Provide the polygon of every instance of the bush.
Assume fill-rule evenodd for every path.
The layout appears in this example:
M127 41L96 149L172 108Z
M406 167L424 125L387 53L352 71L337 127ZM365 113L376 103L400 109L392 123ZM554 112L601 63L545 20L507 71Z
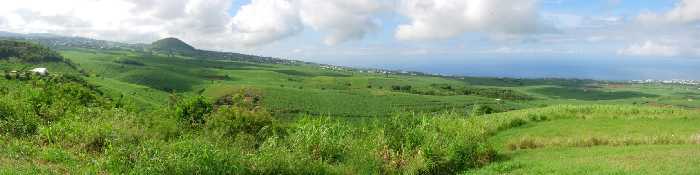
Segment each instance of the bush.
M251 111L236 107L231 107L220 109L215 113L206 119L206 129L218 135L233 138L242 133L245 134L255 136L256 141L262 141L266 138L276 133L273 124L273 118L269 113L262 111L264 112Z
M25 113L24 110L17 110L11 105L4 101L0 101L0 134L10 134L16 136L29 136L35 134L39 125L39 122L36 116Z
M180 121L193 127L204 124L205 120L205 117L213 111L213 105L209 102L208 102L206 98L202 96L199 96L181 101L177 104L176 109L175 115Z
M478 135L471 135L475 132L465 127L460 119L452 118L446 119L409 116L404 116L387 121L383 128L386 146L380 149L379 154L384 163L382 171L391 174L455 174L468 169L480 167L489 163L495 159L496 153L494 149L487 145L483 137Z
M489 106L488 105L484 105L476 104L478 105L474 105L470 114L473 116L478 116L482 115L491 114L495 112L495 110Z
M412 88L412 86L410 85L404 85L402 86L398 85L394 85L391 87L393 91L394 91L411 92Z

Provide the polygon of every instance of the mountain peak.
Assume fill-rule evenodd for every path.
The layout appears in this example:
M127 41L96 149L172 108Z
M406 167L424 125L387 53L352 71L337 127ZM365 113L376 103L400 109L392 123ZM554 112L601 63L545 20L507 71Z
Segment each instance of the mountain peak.
M165 38L152 43L153 50L154 49L158 50L181 51L192 51L196 50L194 47L177 38Z

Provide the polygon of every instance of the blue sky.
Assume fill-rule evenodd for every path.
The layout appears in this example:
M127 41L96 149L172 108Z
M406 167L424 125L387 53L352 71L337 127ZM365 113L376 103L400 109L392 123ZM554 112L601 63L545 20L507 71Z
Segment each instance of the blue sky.
M454 74L533 77L552 76L610 79L663 78L699 78L694 71L682 67L695 64L700 57L700 0L351 0L99 0L75 0L70 2L33 0L4 2L0 9L0 31L27 33L43 32L136 43L148 43L163 37L179 37L199 48L246 53L334 64L368 67L382 67ZM636 66L636 68L620 67L625 65ZM519 70L514 72L499 69Z

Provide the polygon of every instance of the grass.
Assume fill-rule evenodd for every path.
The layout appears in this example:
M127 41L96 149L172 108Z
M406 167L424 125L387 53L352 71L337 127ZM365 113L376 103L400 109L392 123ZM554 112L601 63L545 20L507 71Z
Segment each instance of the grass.
M548 79L536 80L488 78L453 78L426 76L392 75L325 70L313 65L280 65L194 59L186 57L167 57L130 52L108 52L96 50L73 49L60 51L64 56L77 64L85 73L86 85L79 82L48 81L37 78L25 81L0 79L0 126L0 174L460 174L692 174L696 169L700 128L700 111L694 110L699 104L687 100L700 94L699 89L681 86L643 85L606 86L597 81ZM459 95L444 88L505 89L535 97L530 100L502 100L476 95ZM198 112L196 124L183 119L181 109L201 111L196 108L184 108L188 103L173 103L204 95L197 105L205 106L223 97L230 97L233 102ZM494 107L497 113L479 116L470 114L474 105ZM416 92L435 92L431 95L392 90L391 86L411 86ZM262 101L250 102L241 89L261 96ZM57 73L65 73L62 69L49 67ZM19 66L2 63L6 67Z
M591 119L589 120L557 120L528 125L506 131L500 133L492 139L495 143L509 150L541 148L546 147L587 147L599 145L620 146L648 144L693 144L698 143L697 137L700 133L700 127L697 126L700 120L696 119L640 119L630 120L608 119Z
M282 120L257 107L242 105L224 106L209 114L204 114L204 121L198 125L190 125L175 117L174 107L138 112L101 106L73 105L65 107L66 113L46 122L40 122L36 131L25 136L4 136L1 156L0 172L13 173L71 174L77 173L194 174L399 174L512 173L516 174L547 173L650 173L673 169L677 173L693 172L692 168L686 170L669 164L641 169L621 169L616 166L644 164L646 159L657 159L658 153L651 152L649 157L621 159L633 155L639 155L650 149L636 149L648 146L657 146L688 155L696 154L693 149L685 148L686 144L669 145L643 144L614 147L592 145L584 150L578 147L563 146L509 151L493 144L495 140L517 138L524 132L534 136L551 138L551 133L578 125L589 134L619 137L613 131L624 131L642 136L653 134L661 135L670 133L687 136L692 134L697 120L697 112L676 108L660 108L625 105L564 105L508 112L468 118L461 113L397 113L389 117L357 118L332 117L321 115L308 115L298 118ZM32 93L54 90L53 88L41 88L41 81L30 83L1 80L3 85L28 87L15 88L3 97L8 99L19 94ZM622 165L604 166L597 160L593 161L578 155L597 150L608 157L602 158L609 162L619 161ZM568 158L582 162L572 169L558 161L550 164L537 158L546 157L552 162L553 158L574 154ZM73 104L74 98L49 98L53 104ZM11 100L19 106L34 102L23 97ZM579 132L558 132L559 137L577 137ZM649 126L659 126L657 130L639 130ZM667 161L676 160L695 161L671 156ZM321 97L307 96L306 98L317 99Z
M642 98L640 97L651 98L658 97L658 95L642 93L643 92L629 91L603 91L596 89L577 88L563 87L546 87L532 90L533 92L545 95L552 98L571 99L590 101L595 100L612 100L634 98Z
M488 116L493 130L486 130L491 136L488 141L502 153L498 161L482 169L470 171L466 174L692 174L698 170L693 164L700 161L692 155L700 154L698 135L700 131L698 113L681 109L607 105L599 106L560 106L507 113Z
M610 147L605 146L588 148L551 148L521 151L503 156L504 161L490 165L479 170L469 172L464 174L577 174L666 174L670 175L691 174L696 174L700 169L696 165L700 163L700 150L697 145L640 145L642 146Z

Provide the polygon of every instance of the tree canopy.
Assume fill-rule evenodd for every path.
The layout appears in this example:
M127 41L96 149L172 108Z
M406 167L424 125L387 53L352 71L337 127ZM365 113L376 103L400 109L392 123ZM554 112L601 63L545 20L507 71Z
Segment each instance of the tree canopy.
M27 42L6 40L0 40L0 60L8 59L13 57L25 62L37 63L38 62L58 62L64 60L62 56L58 53L49 49L49 48L39 45Z

